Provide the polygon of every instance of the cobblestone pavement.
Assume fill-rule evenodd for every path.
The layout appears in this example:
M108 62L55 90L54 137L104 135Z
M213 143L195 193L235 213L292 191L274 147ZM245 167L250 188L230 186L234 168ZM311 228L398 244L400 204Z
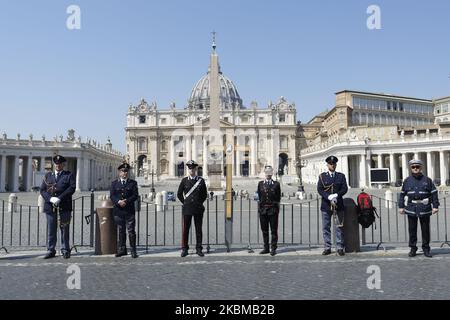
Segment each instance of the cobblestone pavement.
M450 267L450 249L433 249L434 257L429 259L419 255L415 258L407 258L407 248L386 251L371 251L339 257L335 255L324 257L320 255L320 249L291 251L282 251L275 257L252 254L238 250L228 253L219 250L203 258L193 255L183 258L178 257L180 251L166 252L152 252L134 260L129 257L115 258L111 256L95 257L88 251L76 254L69 260L64 260L60 257L50 260L42 260L43 252L31 251L0 256L0 299L203 299L377 299L450 299L450 279L447 274ZM70 264L76 264L80 269L80 277L81 289L68 289L66 283L71 274L66 273ZM380 267L380 288L368 289L367 282L372 273L368 273L369 266Z

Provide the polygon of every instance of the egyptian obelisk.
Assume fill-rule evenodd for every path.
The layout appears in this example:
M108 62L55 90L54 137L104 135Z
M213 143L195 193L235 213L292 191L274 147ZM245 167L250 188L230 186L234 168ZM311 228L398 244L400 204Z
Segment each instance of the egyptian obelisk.
M215 191L223 190L221 182L222 170L222 161L224 149L223 148L222 135L220 129L220 95L219 72L218 56L216 52L215 33L214 31L213 36L212 51L210 59L210 104L209 129L208 166L209 190L217 190Z

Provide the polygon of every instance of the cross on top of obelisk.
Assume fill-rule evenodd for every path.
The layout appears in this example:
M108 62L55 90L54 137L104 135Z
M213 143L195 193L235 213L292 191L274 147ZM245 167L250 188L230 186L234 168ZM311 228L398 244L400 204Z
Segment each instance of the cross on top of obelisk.
M216 49L216 32L214 31L212 32L213 38L212 47L215 52Z

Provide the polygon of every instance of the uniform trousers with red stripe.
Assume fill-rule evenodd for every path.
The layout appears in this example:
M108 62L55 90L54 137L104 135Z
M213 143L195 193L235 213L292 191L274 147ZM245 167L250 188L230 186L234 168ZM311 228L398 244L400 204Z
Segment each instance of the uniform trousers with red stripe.
M184 250L188 250L189 248L188 242L190 227L191 229L192 218L194 219L196 238L196 249L198 250L202 250L202 232L203 212L202 214L188 215L183 215L182 220L182 249Z

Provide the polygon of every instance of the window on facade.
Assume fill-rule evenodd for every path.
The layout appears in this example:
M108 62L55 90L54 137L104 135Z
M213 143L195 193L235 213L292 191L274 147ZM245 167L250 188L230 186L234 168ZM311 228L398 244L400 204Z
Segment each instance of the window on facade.
M241 122L244 123L248 123L249 118L246 116L242 116L241 118Z
M352 121L354 125L358 125L359 123L359 113L353 113L352 117Z
M288 140L287 136L280 136L280 148L285 149L289 148L288 147Z
M161 144L161 150L163 151L167 151L167 141L163 140Z
M147 151L147 142L146 138L142 137L140 139L139 137L138 144L138 151L145 151L143 152Z
M396 111L397 111L397 102L393 102L393 110Z
M279 117L279 122L282 123L286 122L286 115L284 114L280 114Z
M263 117L259 117L259 122L260 124L264 123L264 118Z
M180 124L184 123L184 118L182 117L178 117L177 120L177 124Z
M224 117L224 121L229 122L229 118L228 117Z
M141 124L145 124L146 122L146 116L145 115L141 115L140 117L139 115L139 123Z
M166 124L166 118L161 118L161 124L164 125Z
M399 109L400 111L404 111L403 103L401 101L399 104Z

